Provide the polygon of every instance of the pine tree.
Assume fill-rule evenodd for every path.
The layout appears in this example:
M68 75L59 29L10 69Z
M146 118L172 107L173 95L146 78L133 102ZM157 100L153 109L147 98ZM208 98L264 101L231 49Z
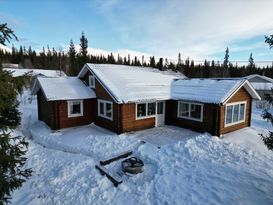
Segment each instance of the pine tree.
M0 43L3 45L7 45L5 44L6 40L7 42L11 42L9 41L13 38L17 40L18 40L17 36L14 34L13 30L10 29L7 25L7 23L3 23L5 24L0 24Z
M155 61L155 57L153 56L151 57L150 58L150 67L154 67L155 69L156 66Z
M68 51L69 59L69 75L77 75L78 72L76 60L76 55L77 55L75 47L72 38L70 41L69 53Z
M225 53L223 64L222 75L222 77L229 77L229 67L231 64L229 61L229 50L227 46Z
M249 62L248 66L252 68L256 67L255 66L254 59L252 55L252 53L251 53L249 58Z
M80 46L79 61L79 66L77 68L77 72L79 72L79 71L85 63L88 63L88 41L86 37L85 36L84 32L82 32L82 35L80 39Z
M229 50L227 46L225 53L223 64L223 66L224 68L228 68L229 62Z
M265 43L267 43L271 49L272 47L273 49L273 34L269 36L265 36Z
M20 112L18 111L18 107L17 94L21 92L24 84L24 78L22 77L13 78L10 72L2 70L2 62L0 62L0 149L0 204L8 203L11 198L10 196L12 192L22 186L22 184L31 174L31 169L25 169L24 166L26 159L24 156L27 150L27 143L24 138L17 136L15 137L11 135L11 131L19 125L20 121ZM8 36L15 36L12 30L5 27L5 32L8 32ZM6 42L5 41L7 37L3 33L0 27L0 36L4 35L2 41Z
M269 135L268 136L261 134L260 135L263 141L268 148L268 149L273 151L273 132L269 131ZM272 127L273 125L273 116L266 108L263 113L262 117L271 123ZM265 100L271 105L273 105L273 88L271 91L271 94L265 94ZM269 37L265 36L265 42L270 45L270 49L273 48L273 35L272 35Z

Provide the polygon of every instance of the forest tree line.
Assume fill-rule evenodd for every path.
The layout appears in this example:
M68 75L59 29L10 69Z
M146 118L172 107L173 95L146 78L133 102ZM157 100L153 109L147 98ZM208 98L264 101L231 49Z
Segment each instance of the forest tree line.
M119 55L115 58L112 53L106 56L102 55L96 55L88 54L88 40L83 32L80 39L80 49L77 53L73 40L70 41L69 50L66 52L62 51L58 51L53 47L52 49L48 46L38 53L30 47L26 48L22 45L18 49L13 46L11 53L0 50L1 59L3 63L7 63L20 64L21 67L32 68L62 70L67 74L72 76L77 75L80 70L85 63L110 64L117 64L137 66L141 66L157 68L161 70L165 70L170 69L177 72L181 72L191 78L195 78L240 77L252 74L259 74L268 76L273 78L273 69L272 65L265 67L260 67L255 64L254 59L251 52L247 65L241 66L231 63L229 59L229 49L227 48L223 57L223 62L215 61L214 60L210 61L206 60L202 63L197 63L189 58L182 60L179 52L176 63L174 63L166 58L166 59L161 58L158 60L153 56L150 57L148 61L144 60L144 55L140 60L135 56L130 56L122 57Z

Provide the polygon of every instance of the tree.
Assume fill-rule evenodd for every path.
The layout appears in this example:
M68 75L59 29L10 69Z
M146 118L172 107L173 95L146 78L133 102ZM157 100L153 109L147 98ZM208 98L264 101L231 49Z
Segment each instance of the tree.
M251 68L254 68L255 66L254 59L252 55L252 53L250 53L249 62L248 66Z
M229 50L227 46L225 53L223 64L223 67L226 68L228 67L229 63Z
M222 75L222 77L229 77L229 66L233 65L229 62L229 49L227 46L225 53L223 64Z
M17 36L15 35L13 30L10 29L7 25L7 23L3 23L5 24L0 24L0 43L4 45L7 45L5 44L6 40L7 42L11 42L9 41L13 38L17 40L18 40Z
M12 191L19 188L22 184L31 174L31 169L25 169L24 166L26 159L24 156L27 150L28 143L21 137L12 135L12 130L18 126L20 122L20 112L18 111L18 107L17 94L21 92L24 84L24 77L13 78L10 72L2 70L2 64L0 61L0 204L8 203L11 198L10 196ZM5 25L4 32L0 27L0 33L4 42L10 38L10 36L14 36L13 31ZM12 32L8 36L3 34L8 31Z
M270 49L273 48L273 34L269 36L265 36L265 43L269 44Z
M70 41L70 45L68 54L69 58L69 74L72 75L76 75L78 73L77 64L76 53L77 55L76 51L72 38Z
M268 149L273 150L273 132L269 131L268 130L269 134L268 136L261 134L260 135L264 143L268 148ZM273 127L273 115L266 109L265 109L262 115L263 119L265 119L270 122ZM265 94L265 100L271 105L273 105L273 90L271 90L271 94Z
M261 134L260 135L263 141L268 148L269 150L273 150L273 132L269 131L269 135L268 136ZM273 116L266 108L263 113L262 117L271 123L272 127L273 125ZM265 94L265 100L271 105L273 105L273 88L271 91L271 94ZM269 37L265 36L265 43L269 44L270 48L273 48L273 35L272 35Z
M88 58L88 41L86 37L85 36L84 32L82 32L82 35L80 39L80 54L79 52L80 56L80 67L82 67L86 62L87 64Z

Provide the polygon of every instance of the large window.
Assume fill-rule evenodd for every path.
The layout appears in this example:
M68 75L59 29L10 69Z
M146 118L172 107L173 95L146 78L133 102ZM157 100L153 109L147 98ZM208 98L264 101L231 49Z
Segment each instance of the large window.
M177 116L180 118L190 119L192 120L199 121L203 121L203 104L196 103L192 103L179 101L178 104L178 109Z
M245 102L241 102L231 103L226 105L225 125L226 126L228 126L240 123L245 121L245 114L246 106L246 102L244 101Z
M140 103L136 105L136 119L140 119L147 118L155 116L156 104L157 103Z
M68 117L74 117L83 116L83 101L81 100L77 101L67 101L68 107Z
M89 75L89 87L94 88L95 88L95 77L93 75Z
M113 118L113 103L110 101L100 100L99 98L98 103L98 115L101 117L112 120Z

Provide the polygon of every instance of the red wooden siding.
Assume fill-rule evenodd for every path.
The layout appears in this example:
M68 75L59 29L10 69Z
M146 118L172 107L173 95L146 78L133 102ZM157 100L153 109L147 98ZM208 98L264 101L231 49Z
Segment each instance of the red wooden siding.
M54 130L64 128L78 126L92 123L94 119L95 111L96 100L95 99L91 99L83 100L83 116L73 117L68 118L68 112L67 101L46 101L44 95L40 90L37 94L38 110L38 119L42 121L43 121Z
M49 127L52 127L52 120L54 116L53 117L53 112L52 110L53 106L52 102L50 102L46 101L46 99L42 91L40 89L37 94L38 112L38 118L40 121L44 121Z
M139 120L136 120L136 105L135 103L131 103L129 104L124 104L120 105L121 115L121 122L120 131L123 132L135 131L143 129L151 128L155 126L155 117L148 118Z
M85 99L87 100L83 100L83 116L72 117L68 117L68 105L67 101L55 101L56 111L55 113L59 113L57 114L59 115L54 118L59 119L59 122L56 122L56 127L61 128L73 127L83 125L89 124L93 122L94 120L95 108L96 100L94 99Z
M182 127L187 128L201 132L208 132L212 134L212 135L216 135L217 133L217 126L216 128L217 120L218 106L213 104L204 104L203 109L203 121L201 122L188 119L180 118L177 117L177 111L178 101L174 100L168 100L170 101L166 101L166 124L171 125L179 126Z
M225 126L225 116L226 106L224 105L220 107L221 112L220 113L220 119L219 124L220 130L220 134L222 134L237 130L245 127L250 126L251 122L251 97L247 91L246 92L245 88L241 88L241 89L237 91L235 95L226 103L230 103L242 101L246 101L246 113L245 122L238 124L226 127Z

